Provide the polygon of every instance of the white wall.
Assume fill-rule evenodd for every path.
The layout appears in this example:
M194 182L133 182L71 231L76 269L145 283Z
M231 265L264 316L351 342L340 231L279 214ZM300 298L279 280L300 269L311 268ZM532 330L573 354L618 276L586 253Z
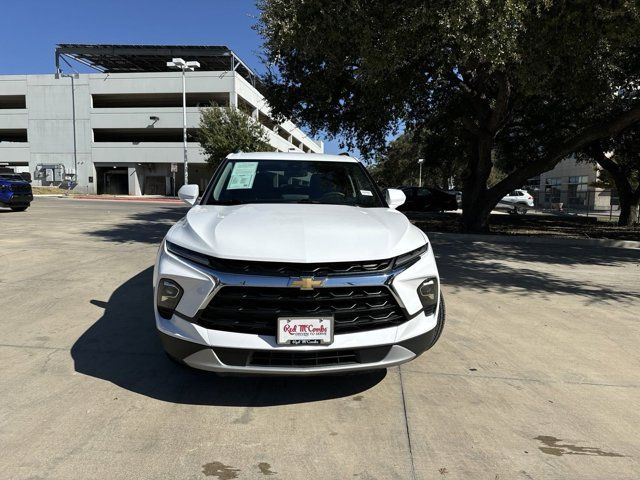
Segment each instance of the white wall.
M182 129L182 107L92 108L92 94L182 93L181 72L160 72L158 73L82 74L74 80L79 191L96 192L95 164L126 164L134 170L138 164L154 164L183 163L182 142L93 142L93 129L163 128ZM0 128L28 129L28 143L0 142L1 162L29 162L29 169L33 175L40 164L63 164L67 172L73 172L74 162L71 78L65 77L56 78L52 75L28 75L0 76L0 95L26 95L26 109L0 110ZM238 94L268 116L269 108L261 94L239 75L234 72L196 72L187 73L187 92L214 93L227 93L232 101ZM323 152L322 142L315 142L288 121L282 125L313 152ZM275 149L286 151L294 146L271 130L268 139ZM199 144L190 142L188 150L190 163L205 163ZM200 112L198 108L189 107L187 111L187 124L190 129L199 126ZM140 184L137 180L130 185L133 193L138 193ZM160 117L152 127L151 116ZM94 183L88 183L89 177L94 177Z

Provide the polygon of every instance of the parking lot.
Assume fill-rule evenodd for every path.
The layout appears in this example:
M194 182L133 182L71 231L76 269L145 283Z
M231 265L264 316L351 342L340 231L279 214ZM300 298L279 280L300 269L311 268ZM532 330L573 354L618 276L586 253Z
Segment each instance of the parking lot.
M433 247L438 258L447 306L447 323L440 343L417 360L381 373L345 377L289 378L222 377L179 367L165 358L155 332L152 309L152 269L157 247L169 226L186 212L182 206L147 203L38 198L24 214L0 209L0 449L0 477L10 479L266 478L387 479L632 479L640 477L640 250L524 244L494 244L439 240Z

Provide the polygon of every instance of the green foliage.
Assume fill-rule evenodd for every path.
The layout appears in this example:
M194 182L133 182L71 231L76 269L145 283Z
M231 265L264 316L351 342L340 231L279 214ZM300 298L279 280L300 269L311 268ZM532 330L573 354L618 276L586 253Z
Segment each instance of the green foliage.
M258 3L262 13L257 28L265 39L266 60L272 69L266 78L269 99L275 110L311 127L343 135L364 152L383 146L385 136L402 123L420 123L445 110L458 116L473 109L490 109L496 100L501 76L506 75L513 91L524 97L544 95L552 91L562 94L566 100L583 102L609 89L608 82L613 74L620 76L618 52L638 33L637 8L635 2L525 0L497 1L461 0L456 2L411 0L401 2L308 0L304 2L285 0L263 0Z
M431 131L414 131L410 130L401 135L388 145L386 149L375 157L375 163L369 168L377 183L386 187L393 187L405 185L418 185L419 166L417 162L419 158L424 159L422 170L423 185L447 189L452 178L454 186L460 185L464 163L464 156L460 149L460 144L445 142L453 137L443 136Z
M455 157L463 158L464 210L471 210L466 220L481 216L485 222L493 205L508 191L522 185L528 178L550 169L563 158L595 140L607 137L640 121L640 8L636 0L609 1L601 0L408 0L391 2L380 0L306 0L300 3L287 0L259 0L260 16L257 29L264 38L265 60L270 69L265 78L266 95L276 114L288 116L313 130L347 138L348 147L356 146L366 156L384 148L386 137L403 127L428 133L442 145L455 145ZM494 184L490 184L492 171L506 174Z
M236 152L270 151L274 150L267 142L267 135L262 125L240 110L229 107L219 107L213 105L201 110L200 128L198 137L202 148L207 157L207 161L214 167L229 154Z

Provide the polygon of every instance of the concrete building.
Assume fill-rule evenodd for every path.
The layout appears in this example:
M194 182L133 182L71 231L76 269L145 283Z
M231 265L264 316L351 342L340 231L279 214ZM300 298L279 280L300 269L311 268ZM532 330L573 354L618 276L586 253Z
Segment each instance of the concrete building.
M617 198L611 189L596 186L601 174L602 169L598 166L588 162L577 162L574 157L569 157L556 165L553 169L533 178L528 181L527 189L534 197L536 206L545 209L558 208L562 203L562 209L572 211L609 211L613 204L613 210L617 210Z
M201 108L212 103L239 108L264 126L274 151L299 151L323 153L323 144L309 137L289 121L279 124L273 120L255 74L227 47L206 46L61 45L56 50L56 74L0 76L0 164L31 173L34 185L58 185L67 180L76 180L76 192L98 194L171 194L173 163L177 188L182 184L183 147L182 80L180 71L170 71L165 63L175 57L200 61L201 69L187 73L186 87L188 139L189 181L204 186L212 173L194 136L199 123ZM71 72L72 61L86 65L96 72L67 75L63 71Z

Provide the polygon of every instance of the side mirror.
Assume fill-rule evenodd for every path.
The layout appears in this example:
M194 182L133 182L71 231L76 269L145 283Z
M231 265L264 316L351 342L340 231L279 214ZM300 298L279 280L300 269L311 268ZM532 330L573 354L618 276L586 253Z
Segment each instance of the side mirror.
M385 192L385 197L386 201L390 208L396 209L400 206L405 203L406 199L405 194L401 190L397 189L387 189Z
M196 202L199 194L199 189L198 185L194 184L186 184L181 187L178 192L178 197L189 206L193 206Z

